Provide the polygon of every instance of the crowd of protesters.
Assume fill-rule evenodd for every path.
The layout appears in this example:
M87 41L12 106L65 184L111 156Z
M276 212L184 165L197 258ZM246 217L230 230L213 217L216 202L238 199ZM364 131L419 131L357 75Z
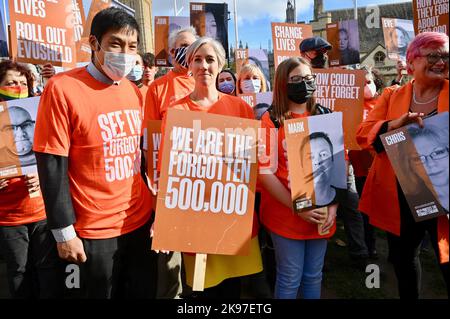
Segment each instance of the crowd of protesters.
M173 67L165 75L155 78L158 71L153 53L138 53L139 29L136 20L121 9L109 8L99 12L93 19L89 39L93 60L85 66L57 73L51 64L36 66L7 60L0 62L0 102L41 96L34 132L33 150L36 158L38 173L0 180L0 254L6 263L9 289L12 298L60 298L66 295L65 269L68 264L79 264L81 283L78 298L238 298L244 294L251 298L320 299L325 256L328 242L336 231L336 216L343 220L349 255L355 262L378 258L374 227L387 232L390 259L396 272L400 298L420 298L421 272L419 256L421 242L428 233L448 290L448 215L421 222L415 222L379 136L411 123L423 124L423 118L448 111L449 40L446 34L425 31L414 38L406 51L406 65L400 61L397 66L398 76L387 88L377 69L365 66L364 119L358 128L357 141L363 150L347 152L347 190L327 201L328 213L325 217L319 209L293 214L289 182L289 168L285 149L284 120L327 114L333 111L315 102L316 83L312 68L326 68L330 43L319 37L306 38L299 47L298 57L285 60L277 68L274 79L272 105L258 113L236 95L266 92L268 80L260 68L253 64L243 65L238 75L226 68L226 55L221 43L207 37L199 37L193 27L172 31L168 41ZM151 251L157 191L146 175L147 145L141 142L144 127L149 120L161 120L163 137L168 108L260 120L262 128L277 130L278 160L275 172L259 173L250 250L247 256L208 255L204 292L192 292L195 256L183 252ZM124 179L105 166L103 142L124 136L134 138L136 144L129 153L133 166ZM119 127L113 118L135 114L139 120ZM25 127L31 120L27 118L13 126L14 134L26 134ZM406 68L411 78L401 87L402 71ZM324 236L317 233L317 224L323 224ZM274 255L268 257L263 247L270 247ZM443 157L448 160L448 144Z

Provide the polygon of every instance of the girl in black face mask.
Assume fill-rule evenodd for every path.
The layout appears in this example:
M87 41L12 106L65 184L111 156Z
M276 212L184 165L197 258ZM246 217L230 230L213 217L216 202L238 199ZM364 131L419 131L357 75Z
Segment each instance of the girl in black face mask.
M261 117L261 127L266 130L266 141L273 137L273 129L277 129L277 167L268 167L260 163L260 174L258 179L263 187L262 192L260 210L261 222L268 230L274 244L277 267L277 274L274 298L295 299L300 288L305 299L319 299L323 266L327 242L326 238L333 235L337 204L328 204L328 216L324 217L318 210L305 211L298 215L293 213L289 182L289 166L297 163L288 163L284 130L284 120L310 116L318 114L330 113L332 111L315 103L313 95L315 88L315 77L312 73L310 64L304 58L292 58L282 62L276 70L273 95L273 103L270 110ZM317 225L322 222L325 230L330 232L326 235L319 235L317 231ZM297 282L292 282L292 278L298 278ZM292 271L298 272L293 276ZM272 155L274 150L269 150Z

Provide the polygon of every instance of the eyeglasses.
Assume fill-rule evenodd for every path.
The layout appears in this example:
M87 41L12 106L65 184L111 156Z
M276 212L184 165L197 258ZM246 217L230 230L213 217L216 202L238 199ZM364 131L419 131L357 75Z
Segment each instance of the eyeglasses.
M448 157L449 153L449 148L447 147L445 148L439 148L434 151L430 154L428 155L424 155L412 157L412 161L416 164L423 164L427 163L427 159L428 157L432 159L433 160L439 160Z
M33 129L34 127L35 121L29 120L26 121L18 125L9 125L5 126L0 130L3 132L8 133L12 133L16 131L20 127L21 130Z
M432 65L436 64L438 61L442 59L443 62L447 64L449 63L449 55L447 52L447 54L429 53L431 54L424 55L420 55L420 57L425 57L427 58L427 62Z
M297 75L289 78L289 82L292 83L296 83L304 81L309 82L315 81L316 77L316 75L309 75L303 76Z

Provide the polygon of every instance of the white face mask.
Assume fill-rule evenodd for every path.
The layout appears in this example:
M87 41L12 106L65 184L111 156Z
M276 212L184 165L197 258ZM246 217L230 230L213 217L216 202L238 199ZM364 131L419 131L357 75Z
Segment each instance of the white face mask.
M102 65L95 54L94 55L97 60L105 73L111 80L115 81L119 81L129 74L136 64L136 54L132 54L118 53L107 51L103 49L98 41L97 42L101 50L105 51L104 58L104 62Z
M118 53L113 52L105 51L104 62L101 66L103 70L108 77L114 81L118 81L122 79L129 74L134 67L136 63L136 54L132 54Z
M246 94L255 93L259 93L261 89L261 80L259 79L251 79L249 80L243 80L241 83L241 88L242 92Z
M365 85L364 90L364 98L367 99L373 99L376 94L376 86L372 80L370 83Z

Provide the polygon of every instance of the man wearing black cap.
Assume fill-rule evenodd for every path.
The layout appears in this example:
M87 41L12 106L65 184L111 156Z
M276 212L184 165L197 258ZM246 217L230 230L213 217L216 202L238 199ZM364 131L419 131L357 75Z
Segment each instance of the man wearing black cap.
M309 61L314 68L324 68L327 61L327 51L331 50L332 48L331 44L321 37L315 36L316 37L307 38L302 41L299 47L300 48L301 56Z

